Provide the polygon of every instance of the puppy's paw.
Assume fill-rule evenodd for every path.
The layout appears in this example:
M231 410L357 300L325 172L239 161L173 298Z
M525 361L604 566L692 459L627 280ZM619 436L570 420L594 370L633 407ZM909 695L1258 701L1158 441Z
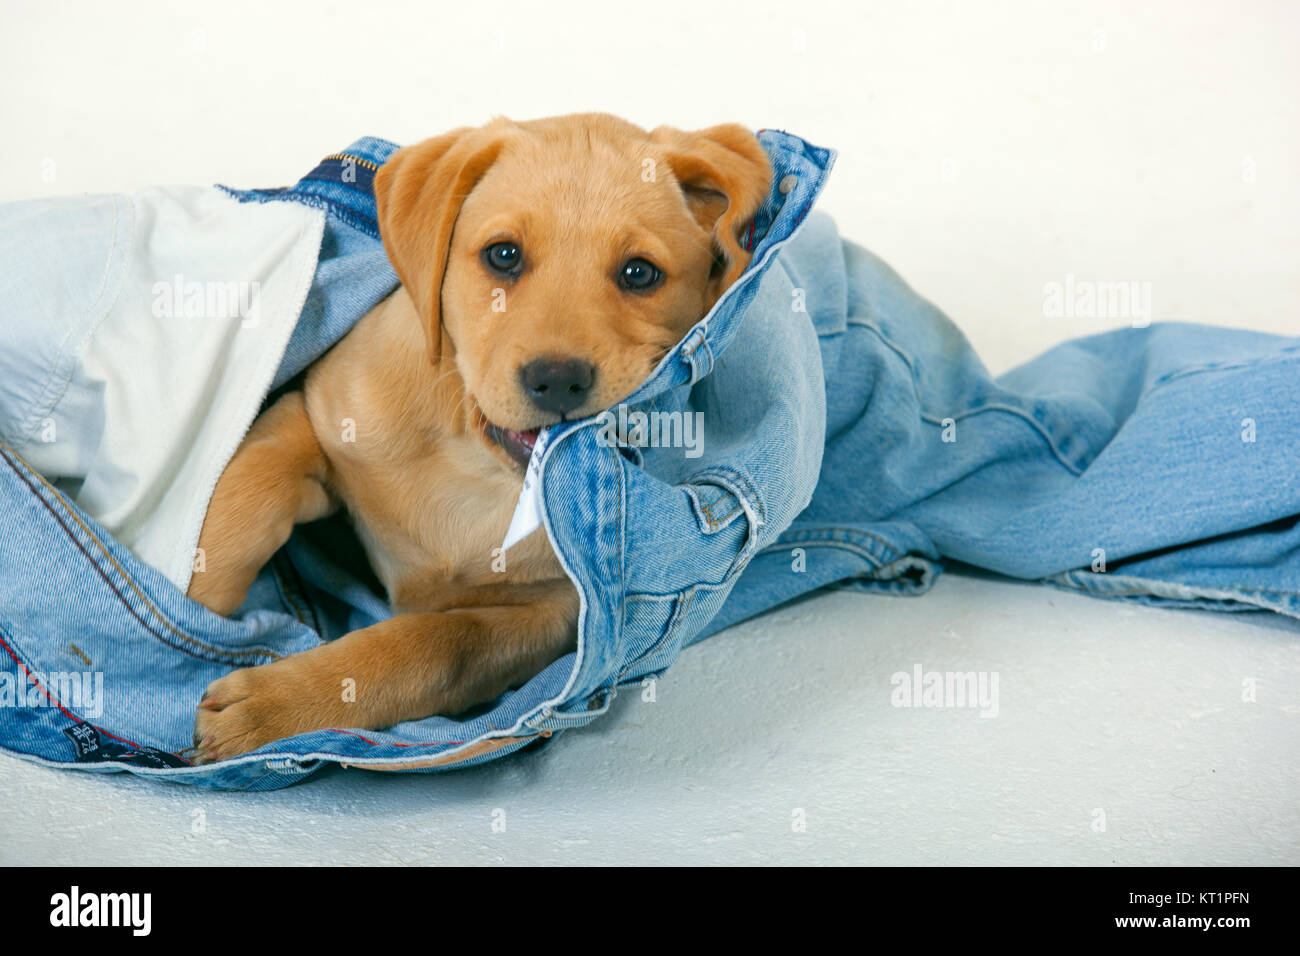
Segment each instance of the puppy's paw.
M192 759L196 764L206 764L245 753L277 740L335 725L338 688L327 691L311 679L310 671L291 658L269 664L234 671L209 685L197 708Z

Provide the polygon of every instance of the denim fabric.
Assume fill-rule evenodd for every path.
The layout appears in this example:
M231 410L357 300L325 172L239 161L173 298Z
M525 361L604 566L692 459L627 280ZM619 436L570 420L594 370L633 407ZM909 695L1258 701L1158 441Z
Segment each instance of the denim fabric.
M790 283L806 289L826 374L828 438L818 488L810 506L750 565L719 615L698 632L700 638L818 586L845 586L884 594L923 593L933 584L945 557L1004 574L1146 603L1225 610L1265 609L1300 618L1300 339L1182 323L1123 329L1065 343L996 379L988 374L959 330L871 253L838 238L829 219L817 216L781 261Z
M1110 597L1220 609L1265 608L1300 617L1300 477L1300 341L1196 326L1157 325L1072 341L999 378L990 377L956 327L871 254L839 237L829 217L810 213L835 156L782 132L759 134L775 168L772 191L746 240L755 255L748 270L626 403L628 411L700 414L704 425L698 449L608 443L596 418L552 428L538 464L542 520L581 598L579 647L519 689L457 718L431 718L376 732L343 728L307 734L213 766L192 767L177 753L190 744L194 705L207 682L235 667L265 662L388 616L386 602L344 520L302 526L261 575L240 612L226 620L193 603L47 484L6 447L0 447L0 748L53 765L96 771L126 770L211 788L270 789L301 781L327 763L430 772L494 759L600 717L620 688L664 671L686 644L815 589L834 585L890 594L925 592L948 559ZM377 241L369 175L394 147L370 138L326 161L295 188L233 193L247 202L304 201L329 213L316 281L275 380L282 387L394 287L396 281ZM104 699L89 706L58 687L57 674L102 672ZM5 680L24 697L4 705Z

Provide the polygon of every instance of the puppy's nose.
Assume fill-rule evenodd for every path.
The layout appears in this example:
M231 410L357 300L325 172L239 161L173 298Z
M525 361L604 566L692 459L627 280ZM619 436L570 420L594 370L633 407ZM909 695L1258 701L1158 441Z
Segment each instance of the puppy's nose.
M520 381L525 392L534 405L544 411L563 415L582 405L586 401L595 377L594 365L579 359L537 359L519 369Z

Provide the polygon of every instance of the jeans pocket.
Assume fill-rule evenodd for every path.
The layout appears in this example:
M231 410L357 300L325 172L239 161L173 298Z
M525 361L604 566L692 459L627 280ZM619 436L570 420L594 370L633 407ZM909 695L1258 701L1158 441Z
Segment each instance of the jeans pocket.
M709 538L730 539L730 547L726 549L720 577L713 575L702 576L699 586L727 586L739 576L759 549L761 532L765 525L763 505L754 484L736 469L723 466L711 468L693 475L685 488L701 533Z

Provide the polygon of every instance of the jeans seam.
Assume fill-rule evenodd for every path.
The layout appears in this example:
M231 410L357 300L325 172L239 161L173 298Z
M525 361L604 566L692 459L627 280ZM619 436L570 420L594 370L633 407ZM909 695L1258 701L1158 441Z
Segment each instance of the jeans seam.
M282 656L266 649L232 651L210 646L176 628L139 589L132 578L63 499L61 495L7 446L0 442L0 448L9 454L3 456L6 463L29 489L34 497L49 511L65 534L105 582L113 594L147 632L166 645L202 660L210 659L181 645L175 644L153 629L123 595L47 500L37 490L15 465L15 461L21 462L52 494L56 503L76 522L155 618L180 639L219 657L218 663L229 663L231 658L266 657L276 660Z
M1247 361L1241 361L1224 364L1207 364L1191 368L1173 371L1159 377L1152 382L1152 391L1188 376L1219 371L1232 371L1253 368L1260 365L1277 361L1294 361L1297 357L1294 353L1300 351L1300 346L1289 346L1278 350L1278 352L1270 355L1256 357Z
M1231 584L1211 586L1196 585L1173 581L1167 583L1194 590L1200 589L1229 591L1236 590L1243 592L1294 597L1300 597L1300 592L1259 587L1242 584ZM1135 588L1126 588L1122 590L1107 589L1103 593L1116 596L1143 595L1162 597L1147 589ZM1057 577L1065 579L1072 574L1084 574L1090 577L1106 578L1107 572L1092 572L1084 568L1075 568L1050 577L1044 580L1051 580ZM1125 575L1115 574L1114 577L1127 577L1155 581L1160 579L1142 578L1137 575ZM1083 585L1080 580L1079 587L1085 590L1094 590Z
M624 517L626 492L624 486L624 477L625 459L621 456L615 456L615 475L617 484L618 502L616 513L617 566L619 578L619 592L622 596L619 607L620 612L619 627L620 637L626 622L626 614L627 594L624 567L627 549ZM587 603L585 595L579 586L580 605ZM580 644L586 639L583 630L580 626L578 637ZM587 611L591 610L588 604Z
M1043 424L1022 409L1003 403L988 403L977 408L969 408L958 413L941 416L926 409L915 366L909 354L888 338L875 321L847 319L846 325L864 328L875 334L907 367L920 419L932 425L942 425L943 418L952 418L954 422L986 411L1000 411L1010 414L1030 426L1047 446L1056 460L1075 476L1083 474L1083 468L1068 460L1058 448L1055 440Z
M812 537L805 539L793 539L779 540L763 549L763 552L782 550L789 544L839 547L870 558L877 568L898 560L908 553L900 552L888 541L875 533L859 529L836 525L828 525L815 528L792 530L783 533L782 537L792 534L814 534L818 532L839 532L847 535L867 538L879 544L883 553L883 559L851 541L845 541L830 537Z
M677 599L679 602L666 626L664 634L649 648L632 660L626 663L615 679L615 683L622 679L634 665L653 656L666 646L680 629L692 603L696 587L692 586L685 593L684 597L680 594Z
M294 593L303 603L311 619L311 626L318 636L323 633L316 607L309 594L301 576L289 553L285 551L283 555L285 563L288 568L294 583Z
M280 571L277 562L277 557L273 557L270 565L281 599L282 604L300 623L307 624L300 607L291 593L287 583Z
M711 507L722 501L724 497L721 497L710 504L702 504L711 528L715 529L724 524L743 509L738 506L735 507L720 518L715 518L712 513Z
M377 171L381 165L373 161L343 152L328 155L322 158L322 162L329 160L350 160L364 167L372 172Z

